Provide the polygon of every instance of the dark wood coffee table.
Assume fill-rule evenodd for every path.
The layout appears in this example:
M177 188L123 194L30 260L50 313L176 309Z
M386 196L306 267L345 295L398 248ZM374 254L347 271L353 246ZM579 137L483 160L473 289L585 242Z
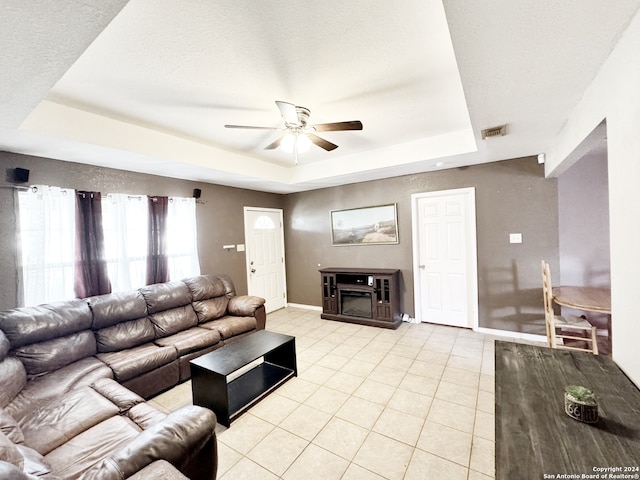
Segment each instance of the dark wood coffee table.
M297 366L295 344L295 337L268 331L262 329L228 345L190 361L193 403L213 410L220 424L229 427L231 422L272 391L297 374ZM233 375L258 359L264 360L237 376Z

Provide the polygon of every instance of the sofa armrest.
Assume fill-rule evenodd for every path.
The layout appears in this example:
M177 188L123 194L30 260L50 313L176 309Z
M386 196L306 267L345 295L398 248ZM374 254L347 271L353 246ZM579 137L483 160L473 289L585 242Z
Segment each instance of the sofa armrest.
M231 315L242 316L253 316L258 308L264 305L265 299L261 297L248 295L243 295L239 296L230 297L227 309Z
M214 413L206 408L195 406L187 406L169 414L165 420L143 431L127 445L84 473L83 478L100 480L125 479L135 474L157 460L166 460L182 471L190 471L190 461L197 457L200 462L205 455L199 455L202 449L206 447L211 450L206 455L208 465L199 465L198 470L204 472L201 478L215 478L217 467L217 456L215 434L216 418Z
M257 330L264 330L266 327L266 312L265 307L266 306L262 305L256 309L254 313L254 316L256 320L257 326Z

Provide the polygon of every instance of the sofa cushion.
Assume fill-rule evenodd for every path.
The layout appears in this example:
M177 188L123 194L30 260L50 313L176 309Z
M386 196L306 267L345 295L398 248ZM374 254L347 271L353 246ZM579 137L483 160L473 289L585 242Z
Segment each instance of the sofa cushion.
M100 353L96 355L103 362L110 367L113 372L115 379L119 382L123 382L176 360L177 356L176 350L172 347L162 347L149 343L129 349L116 352Z
M49 480L58 479L57 475L49 475L52 470L50 466L42 455L35 450L24 445L17 445L17 448L23 458L24 462L23 470L29 477L31 479L35 477L39 478L43 477Z
M154 342L160 346L172 346L176 349L178 356L182 356L197 350L201 350L208 347L213 346L220 342L221 336L218 330L213 330L195 327L193 327L170 336L158 339Z
M10 348L10 343L8 339L2 331L0 329L0 361L6 358L11 347Z
M217 277L213 277L209 275L201 275L194 277L181 280L187 285L187 286L191 294L193 302L211 299L217 297L226 296L226 288L224 283Z
M226 316L199 326L209 329L214 329L220 332L222 339L226 340L238 335L257 329L257 323L255 317L246 317Z
M153 324L155 331L156 338L165 337L197 325L198 322L196 314L191 305L189 304L184 306L178 307L152 314L148 317Z
M94 357L87 357L48 374L31 379L26 384L4 409L17 420L29 414L40 405L67 393L73 389L88 386L100 378L111 378L114 373L102 362Z
M26 371L21 361L12 356L10 356L0 361L0 385L3 385L0 389L0 407L3 408L7 406L23 389L27 383L27 378Z
M160 312L183 306L191 303L191 294L186 284L182 282L168 282L164 283L156 284L144 287L139 290L145 300L149 314Z
M24 461L22 456L14 443L0 431L0 460L11 464L21 469L23 468Z
M116 324L141 318L147 316L147 305L145 299L139 291L135 291L114 293L91 297L87 299L89 305L93 314L93 323L92 328L96 330L111 326Z
M26 445L45 455L70 439L109 418L119 414L118 407L99 393L89 387L85 387L62 396L48 403L42 405L25 418L20 419L19 424L24 435Z
M12 442L17 444L24 442L24 436L20 427L15 419L3 409L0 407L0 433L4 434Z
M0 312L0 328L10 341L12 349L60 337L91 328L92 315L86 300L73 300L72 301L58 302L40 306L19 308Z
M206 300L194 301L192 304L198 318L198 322L202 323L220 318L226 314L229 300L226 296L221 296Z
M144 317L135 320L125 321L110 327L100 329L95 332L98 353L108 352L126 349L145 343L149 342L155 338L155 330L153 325L148 317Z
M70 335L46 341L23 346L18 348L13 351L15 355L24 365L28 376L37 376L63 367L81 359L92 356L96 353L96 343L94 335L91 330L85 330Z
M124 447L132 441L140 434L141 430L125 416L114 416L79 434L45 456L46 461L50 464L54 472L64 478L76 479L82 477L84 472Z
M212 277L212 281L220 281L224 285L225 291L225 295L230 298L236 295L235 287L231 279L228 275L217 275Z

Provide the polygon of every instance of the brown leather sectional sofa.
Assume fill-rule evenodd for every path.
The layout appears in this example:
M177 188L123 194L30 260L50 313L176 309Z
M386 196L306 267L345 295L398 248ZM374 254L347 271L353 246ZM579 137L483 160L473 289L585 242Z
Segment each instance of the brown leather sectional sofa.
M173 466L190 479L215 479L217 466L215 416L210 410L196 406L188 406L169 414L159 411L144 400L189 378L189 360L265 327L264 298L237 295L229 277L204 275L180 281L153 285L132 291L0 312L0 478L104 479L145 478L144 471L159 471L168 479Z

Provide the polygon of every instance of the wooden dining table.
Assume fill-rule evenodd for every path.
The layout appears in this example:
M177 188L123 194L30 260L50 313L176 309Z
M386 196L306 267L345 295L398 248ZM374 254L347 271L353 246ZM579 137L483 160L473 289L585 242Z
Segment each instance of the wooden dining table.
M611 352L612 346L611 309L611 292L610 288L600 287L578 286L560 286L552 288L552 294L553 300L556 304L574 309L590 312L599 313L608 315L607 328L609 348Z
M560 286L552 288L553 301L559 305L581 310L606 314L611 314L611 288L582 286Z

